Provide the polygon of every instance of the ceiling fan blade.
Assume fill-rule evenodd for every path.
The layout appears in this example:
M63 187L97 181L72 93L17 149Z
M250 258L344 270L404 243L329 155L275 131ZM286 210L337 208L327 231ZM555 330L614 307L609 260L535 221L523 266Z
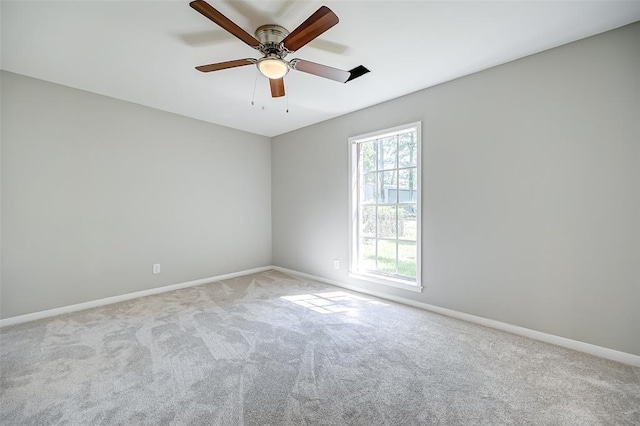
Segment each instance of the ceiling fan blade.
M273 98L281 97L285 95L285 92L284 79L282 78L278 79L269 79L270 83L271 93Z
M350 72L315 63L309 61L298 59L294 59L290 61L291 67L295 70L311 74L344 83L348 82L351 75Z
M209 72L248 65L255 64L256 60L252 58L245 58L247 59L242 59L211 64L199 66L196 67L197 70L203 72Z
M312 15L293 31L289 33L282 43L286 49L292 52L299 49L329 29L339 22L338 16L326 6L322 6Z
M224 29L250 46L256 49L262 46L259 41L206 2L203 0L195 0L190 3L191 7Z

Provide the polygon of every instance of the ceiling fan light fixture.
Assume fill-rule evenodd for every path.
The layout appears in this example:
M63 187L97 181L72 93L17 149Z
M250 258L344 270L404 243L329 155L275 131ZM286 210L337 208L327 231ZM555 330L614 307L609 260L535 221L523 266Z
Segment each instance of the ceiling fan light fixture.
M289 70L289 66L287 62L282 59L275 57L266 57L258 60L257 66L260 72L266 77L270 79L279 79L283 77L287 74Z

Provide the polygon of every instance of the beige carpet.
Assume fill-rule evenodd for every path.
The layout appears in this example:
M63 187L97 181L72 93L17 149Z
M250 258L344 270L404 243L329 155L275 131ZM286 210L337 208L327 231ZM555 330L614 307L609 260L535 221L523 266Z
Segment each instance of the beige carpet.
M1 409L0 424L7 425L357 425L640 425L640 369L635 368L389 302L270 271L1 329L0 334Z

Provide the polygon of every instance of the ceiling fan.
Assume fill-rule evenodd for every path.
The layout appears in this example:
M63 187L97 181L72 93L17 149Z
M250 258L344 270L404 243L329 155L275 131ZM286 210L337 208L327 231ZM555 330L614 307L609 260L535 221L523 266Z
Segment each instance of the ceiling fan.
M301 48L338 23L339 19L328 7L322 6L306 20L294 30L290 32L281 26L272 24L259 26L255 32L255 37L245 31L213 7L203 0L195 0L190 3L191 7L251 47L257 50L264 56L260 59L248 58L229 61L195 67L198 71L209 72L255 64L260 72L269 79L272 97L280 97L285 95L284 76L292 69L343 83L353 80L369 72L367 68L361 65L346 71L300 59L284 60L287 55Z

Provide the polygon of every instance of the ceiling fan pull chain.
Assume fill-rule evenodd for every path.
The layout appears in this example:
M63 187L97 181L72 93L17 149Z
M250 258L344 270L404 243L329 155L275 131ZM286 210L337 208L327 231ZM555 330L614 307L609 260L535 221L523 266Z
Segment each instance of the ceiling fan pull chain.
M288 115L289 111L289 98L290 94L289 96L290 88L287 92L286 97L286 112Z
M253 92L252 97L251 103L252 107L254 105L255 95L256 88L258 75L258 72L256 72L256 76L255 76Z

